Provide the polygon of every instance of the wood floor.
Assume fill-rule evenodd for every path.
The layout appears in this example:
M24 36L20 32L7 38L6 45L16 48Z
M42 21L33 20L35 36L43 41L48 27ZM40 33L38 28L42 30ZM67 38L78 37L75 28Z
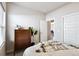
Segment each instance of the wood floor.
M15 52L15 56L23 56L24 50L20 50L20 51ZM9 52L11 53L7 53L6 56L14 56L13 52Z

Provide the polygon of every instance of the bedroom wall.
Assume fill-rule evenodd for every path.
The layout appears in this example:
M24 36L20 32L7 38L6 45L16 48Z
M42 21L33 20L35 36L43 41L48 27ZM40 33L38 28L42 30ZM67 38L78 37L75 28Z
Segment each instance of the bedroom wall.
M63 42L64 36L64 30L63 32L64 28L63 27L64 23L63 18L64 16L69 14L73 13L77 12L75 13L79 12L79 8L77 7L79 7L79 3L75 2L77 3L71 3L67 5L63 6L60 8L47 14L46 19L48 21L52 19L54 19L54 40L57 40Z
M31 10L27 8L27 9L18 5L11 3L7 3L7 52L9 52L13 51L14 35L14 31L16 27L16 25L20 25L26 28L30 27L28 26L33 27L39 31L39 24L40 20L45 20L45 15L37 11ZM39 34L38 32L36 39L36 43L40 42L39 41Z

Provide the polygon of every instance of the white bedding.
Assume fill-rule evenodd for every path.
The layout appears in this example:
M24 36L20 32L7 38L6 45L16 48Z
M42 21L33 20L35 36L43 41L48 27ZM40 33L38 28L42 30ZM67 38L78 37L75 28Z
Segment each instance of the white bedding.
M68 49L60 50L56 51L54 50L49 46L46 48L47 52L36 52L37 49L41 49L40 48L41 43L40 43L36 45L28 48L24 51L23 56L79 56L79 49L77 49L73 47L65 45Z

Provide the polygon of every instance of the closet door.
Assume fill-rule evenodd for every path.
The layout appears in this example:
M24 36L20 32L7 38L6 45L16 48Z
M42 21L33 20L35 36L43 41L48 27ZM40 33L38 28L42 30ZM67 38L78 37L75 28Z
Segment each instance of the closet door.
M43 42L47 41L47 22L44 20L40 20L40 41Z
M78 45L79 43L79 14L77 13L78 14L74 13L73 14L67 15L64 17L64 42L69 44Z
M59 16L57 17L55 17L54 24L54 30L53 28L54 32L54 39L52 40L57 41L63 42L64 36L64 32L63 34L64 30L64 22L63 17Z

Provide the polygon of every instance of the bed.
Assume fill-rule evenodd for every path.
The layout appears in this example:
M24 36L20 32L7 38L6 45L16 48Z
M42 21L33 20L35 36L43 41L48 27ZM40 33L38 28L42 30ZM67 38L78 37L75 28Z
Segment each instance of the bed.
M40 43L38 44L30 47L26 49L25 50L23 54L23 56L79 56L79 48L75 47L76 46L65 44L67 43L62 43L57 41L53 41L51 40L46 42ZM40 47L43 45L44 45L44 49ZM42 50L46 49L45 50L45 51Z

